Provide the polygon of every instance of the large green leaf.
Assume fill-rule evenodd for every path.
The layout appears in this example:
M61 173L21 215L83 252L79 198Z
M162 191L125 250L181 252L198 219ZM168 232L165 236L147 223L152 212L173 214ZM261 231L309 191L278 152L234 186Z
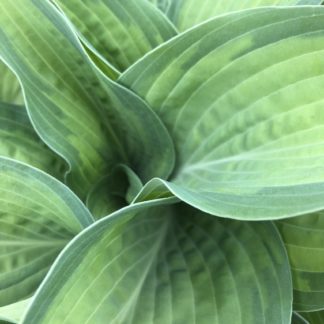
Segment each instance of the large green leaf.
M181 199L206 212L219 216L241 219L271 219L292 216L322 209L324 205L324 121L322 111L324 92L324 33L323 29L324 7L260 8L226 15L212 20L180 35L153 51L123 74L120 81L144 98L165 123L174 140L177 153L177 166L170 183L165 183L168 188Z
M79 232L93 222L92 216L75 195L65 186L50 176L25 164L9 159L0 157L0 250L0 305L10 304L31 295L43 278L57 255L66 244Z
M0 60L0 102L6 102L11 103L22 104L23 103L23 99L21 90L19 82L17 78L16 77L6 65Z
M24 162L40 169L60 179L62 178L65 166L63 161L42 142L35 132L31 124L24 107L4 103L0 102L0 156L3 156L11 158Z
M70 18L86 41L90 43L97 53L115 66L118 70L123 71L149 51L165 41L176 35L176 31L172 25L162 13L145 0L100 0L96 1L90 0L81 1L77 0L54 0L62 9L66 15Z
M37 0L29 1L18 0L0 2L0 55L19 77L25 92L27 109L34 125L43 140L69 162L71 169L68 179L70 185L83 199L93 185L118 162L127 162L145 182L155 174L166 178L173 166L173 148L171 140L162 123L141 99L126 89L116 84L104 76L87 55L67 20L49 1Z
M310 5L317 5L321 4L322 0L256 0L234 1L210 0L204 0L203 2L196 0L169 0L170 3L161 8L180 31L183 31L204 21L217 16L223 14L233 11L237 11L257 7L276 6ZM159 3L157 3L158 7Z
M319 212L314 214L278 221L277 226L281 233L287 249L292 271L294 288L294 308L299 311L312 311L324 309L324 212Z
M280 238L272 223L268 222L253 223L224 220L206 215L188 206L179 204L166 206L152 206L161 202L157 201L130 206L99 221L76 237L62 253L38 291L23 323L27 324L104 323L158 323L162 324L203 323L286 324L290 322L292 305L291 282L287 256Z

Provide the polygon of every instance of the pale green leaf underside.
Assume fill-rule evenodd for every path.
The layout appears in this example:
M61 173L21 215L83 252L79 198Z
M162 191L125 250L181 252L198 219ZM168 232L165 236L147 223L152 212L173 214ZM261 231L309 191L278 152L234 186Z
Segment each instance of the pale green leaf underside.
M196 0L169 0L170 4L164 7L165 12L170 19L181 32L200 23L209 19L229 12L242 10L259 7L272 6L284 6L305 5L317 5L321 4L322 0L253 0L233 1L211 0L206 0L202 1Z
M314 214L308 215L280 221L276 223L285 243L290 261L292 271L294 288L294 308L299 311L312 311L324 309L324 212L319 212Z
M0 55L19 77L25 92L27 108L36 129L44 141L67 160L70 165L69 184L83 199L97 181L110 170L112 165L119 162L127 162L136 172L145 182L157 173L162 177L168 176L173 166L173 149L171 141L163 125L145 103L132 93L109 80L97 69L84 50L65 17L60 14L56 8L47 1L36 0L30 1L19 0L0 2ZM142 127L145 117L146 127Z
M290 322L292 297L291 292L291 281L287 258L279 235L271 223L252 223L223 220L207 215L182 204L151 207L152 202L130 206L101 220L80 234L62 253L36 295L34 301L23 324L104 323L108 321L112 324L122 323L169 324L197 323L204 324L242 323L246 324L279 323L286 324Z
M19 82L15 75L11 71L0 59L0 102L13 103L17 104L21 104L24 102Z
M324 7L309 7L277 8L262 8L226 15L212 20L178 36L152 52L133 66L121 76L120 82L128 86L146 100L166 124L174 140L177 153L177 165L169 189L180 198L204 211L220 216L242 219L269 219L286 217L323 209L324 175L324 153L323 138L324 122L322 111L324 88L324 30L323 25Z
M64 162L42 142L35 132L31 124L24 107L4 103L0 102L0 155L24 162L42 170L54 176L59 179L62 179L65 167Z
M32 298L30 298L18 302L16 303L1 307L0 308L0 322L1 324L1 320L6 320L11 323L20 323L20 320L22 320L24 314L29 306L31 302Z
M147 2L147 0L101 0L97 1L89 0L82 1L74 0L54 0L68 17L69 17L76 27L78 31L91 45L95 50L97 54L105 59L120 71L123 71L148 52L165 41L176 35L175 29L165 16L158 10Z
M92 216L74 194L65 186L50 176L25 164L9 159L0 157L0 203L1 207L0 214L0 305L6 305L29 296L37 287L45 275L49 267L65 244L79 232L93 222Z

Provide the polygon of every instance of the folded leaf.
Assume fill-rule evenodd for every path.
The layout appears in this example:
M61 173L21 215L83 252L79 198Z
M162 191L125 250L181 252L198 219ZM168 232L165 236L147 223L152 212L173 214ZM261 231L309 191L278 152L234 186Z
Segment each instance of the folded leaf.
M140 180L137 176L131 169L124 165L120 165L113 169L111 173L103 178L94 188L87 197L87 205L92 214L95 218L99 218L106 216L127 205L133 201L133 200L141 190L143 186Z
M289 323L291 316L291 281L287 257L279 236L272 223L253 223L224 220L208 216L185 205L151 206L160 203L155 201L131 206L102 219L79 235L62 253L49 274L38 291L23 324L54 323L103 323L108 321L112 324L123 323L201 323L244 323L248 324L273 323Z
M0 217L0 306L9 304L30 296L38 286L57 255L66 244L70 240L79 232L93 222L93 218L88 211L75 195L65 186L50 176L25 164L9 159L0 157L0 202L1 206Z
M182 34L154 50L122 75L120 81L144 98L165 123L174 140L177 153L177 166L170 183L165 185L177 196L188 203L206 212L219 216L240 219L271 219L288 217L323 209L324 205L324 121L322 111L324 92L324 33L323 29L324 7L265 8L248 10L219 17Z
M324 212L319 212L314 214L298 217L276 222L276 224L284 240L290 261L292 272L294 288L294 308L298 311L315 311L324 308Z
M4 102L11 103L21 104L23 103L23 99L21 90L19 82L17 78L16 77L6 65L0 60L0 102Z
M48 148L37 135L31 124L26 111L24 107L8 104L0 102L0 155L21 161L40 169L54 176L59 179L63 179L63 175L65 167L64 161Z
M124 70L148 52L165 41L176 35L176 32L173 26L163 14L145 0L101 0L97 1L87 0L83 1L73 0L54 0L68 17L69 17L85 40L91 44L97 54L105 59L120 71Z
M202 3L196 0L170 0L170 6L164 7L167 15L170 19L181 32L202 22L219 15L233 11L237 11L256 7L277 6L310 5L317 5L321 4L322 0L261 0L232 1L210 0L206 0Z
M69 184L83 199L95 183L108 173L113 165L120 162L127 162L145 182L152 177L152 173L164 177L168 176L173 167L173 148L171 139L160 121L144 102L131 92L106 78L94 64L86 53L66 18L48 1L38 0L30 1L19 0L0 2L0 55L4 60L20 78L26 99L26 105L33 124L43 140L70 163L71 171L68 178Z

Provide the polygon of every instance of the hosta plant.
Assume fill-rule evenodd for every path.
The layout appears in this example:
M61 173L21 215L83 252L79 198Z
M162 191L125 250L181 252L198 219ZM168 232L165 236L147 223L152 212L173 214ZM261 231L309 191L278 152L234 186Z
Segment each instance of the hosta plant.
M0 307L2 323L47 324L125 324L257 324L324 323L324 294L324 129L324 8L318 0L249 0L243 1L197 0L0 0Z

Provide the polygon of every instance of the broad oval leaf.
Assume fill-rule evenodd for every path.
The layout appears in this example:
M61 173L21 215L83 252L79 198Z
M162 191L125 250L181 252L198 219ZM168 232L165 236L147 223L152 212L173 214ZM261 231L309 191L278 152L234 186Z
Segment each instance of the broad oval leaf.
M175 28L162 13L145 0L101 0L97 1L89 0L82 1L76 0L54 0L71 20L88 45L95 50L98 55L106 60L120 71L123 71L151 50L165 41L176 35Z
M170 19L181 32L200 23L214 17L233 11L237 11L259 7L274 6L283 6L306 5L317 5L321 4L322 0L256 0L234 1L210 0L204 0L203 3L197 0L169 0L170 4L164 7L165 12Z
M93 222L92 216L76 196L65 186L50 176L25 164L6 158L0 157L0 240L0 305L6 305L30 296L38 286L59 252L76 234Z
M23 324L54 323L103 323L108 321L112 324L123 323L161 323L165 324L186 323L241 323L245 324L278 323L290 323L292 306L291 281L287 257L278 233L272 223L268 222L253 223L224 220L206 215L188 206L178 204L166 206L151 206L161 202L157 201L130 206L99 221L76 237L62 253L38 291Z
M323 29L324 7L260 8L221 16L180 35L153 51L123 74L120 81L144 98L165 123L174 140L177 153L177 166L170 183L166 184L173 193L183 200L206 212L219 216L240 219L274 219L297 215L322 209L324 205L324 153L323 138L324 122L322 111L324 91L324 33Z
M276 224L284 240L290 261L292 271L294 290L294 308L298 311L314 311L324 309L324 212L319 212L314 214L302 216L276 222Z
M173 144L162 123L143 101L131 92L105 77L94 64L84 50L68 21L49 1L37 0L30 1L18 0L0 2L0 56L17 74L23 87L28 111L34 126L43 140L70 163L71 171L68 178L69 185L78 193L81 198L85 198L90 189L104 175L108 173L113 165L120 162L129 164L145 182L157 173L162 177L167 177L173 167Z
M63 160L48 148L37 135L31 124L25 108L20 106L0 102L0 155L24 162L48 173L59 179L63 179L64 170L66 167Z

